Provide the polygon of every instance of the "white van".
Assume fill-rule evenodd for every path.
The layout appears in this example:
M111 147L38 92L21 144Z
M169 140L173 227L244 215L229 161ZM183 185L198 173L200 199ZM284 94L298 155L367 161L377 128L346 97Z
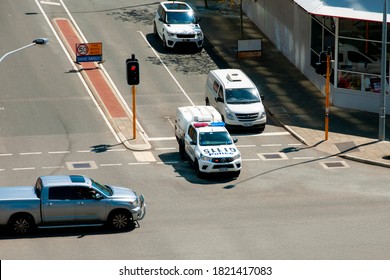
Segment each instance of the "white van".
M238 69L218 69L216 70L211 70L208 75L205 88L205 99L206 105L210 105L216 108L222 116L224 122L226 123L227 127L239 127L256 128L262 130L264 130L266 123L266 115L261 96L260 95L256 86L244 72Z

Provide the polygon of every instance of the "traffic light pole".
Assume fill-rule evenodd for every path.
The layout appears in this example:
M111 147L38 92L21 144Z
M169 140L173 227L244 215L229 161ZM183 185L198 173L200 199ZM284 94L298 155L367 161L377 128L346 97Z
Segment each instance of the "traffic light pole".
M132 54L131 58L127 59L126 62L126 69L127 83L132 86L132 101L133 121L133 139L136 139L136 89L135 85L138 85L140 81L139 76L139 64L137 59L136 59L134 54Z
M132 103L133 119L133 139L136 139L136 89L135 85L132 85Z

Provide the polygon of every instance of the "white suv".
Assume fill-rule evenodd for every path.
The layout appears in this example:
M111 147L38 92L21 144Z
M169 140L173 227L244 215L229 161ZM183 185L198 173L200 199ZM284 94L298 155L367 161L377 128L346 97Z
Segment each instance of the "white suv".
M204 35L198 23L200 19L196 18L192 9L187 3L175 1L166 1L159 4L154 20L154 27L153 29L154 35L162 40L164 48L173 48L178 45L185 44L194 44L199 49L203 48Z

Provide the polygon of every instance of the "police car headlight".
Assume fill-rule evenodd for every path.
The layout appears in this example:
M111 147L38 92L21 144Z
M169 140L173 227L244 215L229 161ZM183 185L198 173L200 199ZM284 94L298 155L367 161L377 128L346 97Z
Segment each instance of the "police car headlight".
M260 118L264 118L266 115L267 114L263 111L260 116Z
M198 32L197 31L196 36L201 37L202 37L203 33L202 35L202 32Z
M167 35L170 37L174 37L175 34L173 33L167 32Z
M200 153L200 158L201 160L211 162L212 160L212 158L208 156L201 154Z
M241 158L241 156L239 152L237 155L233 156L233 159L236 160Z

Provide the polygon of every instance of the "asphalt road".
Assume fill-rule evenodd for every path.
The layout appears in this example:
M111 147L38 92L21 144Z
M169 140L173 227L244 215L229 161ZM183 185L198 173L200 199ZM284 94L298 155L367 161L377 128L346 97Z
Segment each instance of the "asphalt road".
M206 49L200 53L176 53L163 50L160 42L152 36L152 18L157 5L152 1L71 1L57 5L34 2L22 3L0 3L0 36L9 38L0 48L2 54L27 44L37 37L48 37L51 43L43 48L31 47L8 57L0 65L0 82L3 86L0 92L0 181L2 185L32 185L37 176L45 174L69 174L82 173L104 183L130 187L145 195L148 207L147 215L140 225L129 232L115 233L98 228L89 229L45 230L24 238L17 238L4 234L0 234L0 259L312 259L385 259L390 257L388 233L390 212L388 184L390 177L382 168L343 160L306 147L270 120L263 134L243 133L235 134L243 159L243 170L238 180L220 176L202 180L197 178L189 163L180 161L172 127L177 106L203 103L203 88L208 70L219 67L219 62ZM131 105L130 89L125 80L125 60L134 52L141 65L141 82L137 89L137 117L152 143L152 150L143 152L129 151L119 144L81 80L45 18L66 17L71 15L89 42L103 41L104 67L127 102ZM89 162L92 167L87 169L72 169L74 162ZM99 145L111 145L109 150L99 149Z

